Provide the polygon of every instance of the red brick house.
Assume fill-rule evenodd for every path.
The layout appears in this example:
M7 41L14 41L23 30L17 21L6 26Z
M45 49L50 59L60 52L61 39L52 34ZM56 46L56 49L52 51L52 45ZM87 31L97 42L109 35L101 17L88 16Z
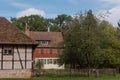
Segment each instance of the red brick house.
M33 60L33 55L34 49L37 45L37 43L33 40L27 36L21 31L10 23L8 20L3 17L0 17L0 78L28 78L32 76Z
M62 51L63 49L62 45L61 47L60 44L63 40L63 36L62 36L61 32L37 32L29 31L29 27L27 27L25 33L29 36L34 40L38 42L38 44L39 44L35 50L33 57L35 58L35 62L39 59L43 62L44 66L43 69L64 69L64 65L62 66L60 66L57 64L58 56Z

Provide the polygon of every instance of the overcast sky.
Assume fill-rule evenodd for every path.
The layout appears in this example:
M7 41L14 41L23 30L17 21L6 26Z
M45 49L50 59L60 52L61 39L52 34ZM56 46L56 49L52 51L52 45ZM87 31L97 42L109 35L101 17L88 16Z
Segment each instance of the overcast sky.
M84 11L87 10L91 9L94 13L96 15L101 15L105 17L103 18L107 20L111 23L116 26L117 26L117 22L119 21L120 17L120 0L0 0L0 16L5 17L8 19L10 19L12 17L16 17L18 18L22 16L28 16L32 14L36 14L41 15L46 18L55 18L57 15L62 14L73 15L82 11L82 12L86 12ZM103 15L103 14L107 14L108 15Z

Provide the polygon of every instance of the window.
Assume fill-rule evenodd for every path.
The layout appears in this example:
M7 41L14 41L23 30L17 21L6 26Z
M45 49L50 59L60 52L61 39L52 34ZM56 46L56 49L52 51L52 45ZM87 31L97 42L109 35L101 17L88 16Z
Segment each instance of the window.
M47 64L52 64L52 59L47 59Z
M44 64L46 64L46 59L44 59Z
M50 41L51 40L37 40L37 42L41 45L49 45Z
M4 49L3 51L3 55L12 55L13 54L13 50L11 49Z
M50 52L51 55L53 53L53 49L51 47L49 52Z
M40 61L44 64L46 64L46 59L40 59Z
M50 59L37 59L39 60L44 64L54 64L54 65L58 64L58 59L52 59L48 58Z
M44 49L42 47L40 50L41 55L42 54L44 54Z
M46 59L46 64L58 64L58 59Z
M44 40L46 41L41 41L41 44L46 45L48 45L48 41Z
M57 64L58 63L58 59L53 59L53 64Z

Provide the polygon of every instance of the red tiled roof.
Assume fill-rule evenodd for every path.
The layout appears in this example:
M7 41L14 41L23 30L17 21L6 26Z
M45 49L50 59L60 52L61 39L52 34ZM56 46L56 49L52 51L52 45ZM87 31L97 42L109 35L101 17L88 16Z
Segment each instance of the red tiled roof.
M50 44L48 45L39 45L39 47L60 47L60 45L59 45L63 40L62 33L60 32L31 32L30 30L30 37L35 40L49 40L50 42Z
M36 42L27 36L20 30L16 27L11 24L8 20L3 17L0 17L0 44L36 44Z

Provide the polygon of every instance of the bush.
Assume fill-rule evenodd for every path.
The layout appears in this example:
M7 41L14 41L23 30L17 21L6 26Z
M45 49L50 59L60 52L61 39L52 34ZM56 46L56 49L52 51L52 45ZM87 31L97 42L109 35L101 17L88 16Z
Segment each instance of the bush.
M43 64L39 59L35 65L34 70L34 76L39 77L42 75L43 75L43 69L42 71Z

